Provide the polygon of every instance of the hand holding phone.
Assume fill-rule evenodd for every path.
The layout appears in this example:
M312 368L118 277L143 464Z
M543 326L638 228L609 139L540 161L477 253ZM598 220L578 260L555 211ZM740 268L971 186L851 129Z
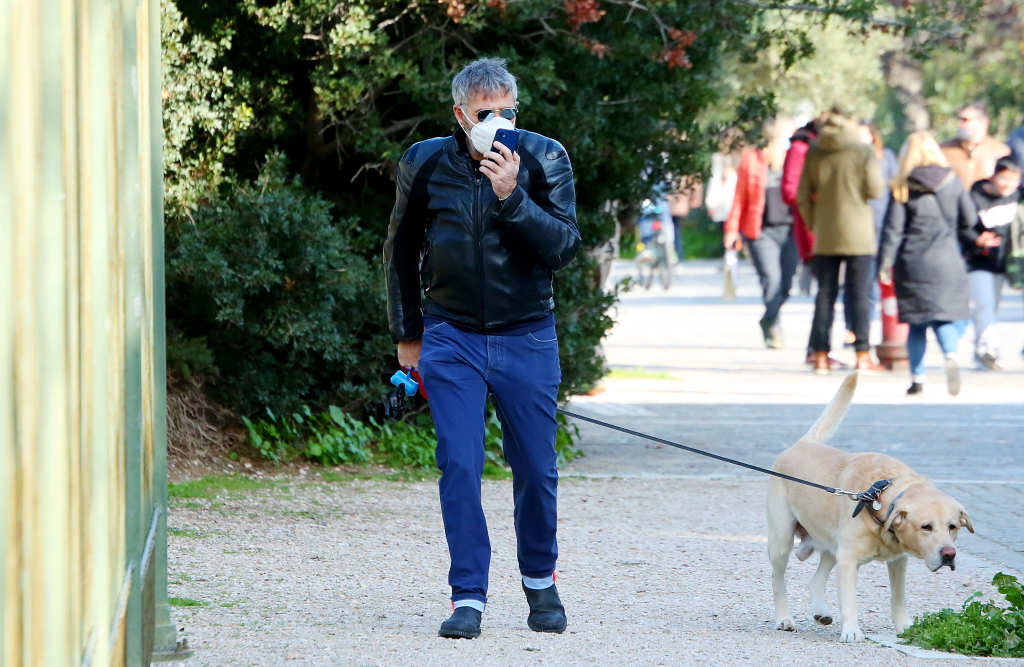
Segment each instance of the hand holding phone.
M520 157L515 150L518 146L519 133L514 130L507 130L501 129L496 134L492 150L486 152L480 166L480 172L489 179L495 194L500 201L510 197L518 185L518 176L520 161Z

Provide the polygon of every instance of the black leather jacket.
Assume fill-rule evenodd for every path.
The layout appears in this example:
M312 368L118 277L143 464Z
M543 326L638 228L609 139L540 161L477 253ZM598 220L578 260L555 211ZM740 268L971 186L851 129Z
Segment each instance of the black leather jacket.
M518 150L521 160L517 190L503 202L498 201L487 178L477 171L465 145L465 134L460 128L453 136L431 139L413 145L401 160L396 172L397 194L384 251L390 331L395 342L421 337L424 313L481 330L497 329L543 317L554 308L552 273L568 265L579 249L580 239L575 216L575 195L570 160L561 144L536 133L521 131Z

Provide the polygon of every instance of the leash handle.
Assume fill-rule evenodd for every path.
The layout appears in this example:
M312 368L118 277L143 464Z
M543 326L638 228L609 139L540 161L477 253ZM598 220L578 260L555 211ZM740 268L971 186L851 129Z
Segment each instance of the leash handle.
M557 410L560 414L624 433L718 460L773 476L820 489L838 496L848 496L851 500L860 501L864 495L860 492L852 492L815 483L754 465L684 445L588 417L559 408Z

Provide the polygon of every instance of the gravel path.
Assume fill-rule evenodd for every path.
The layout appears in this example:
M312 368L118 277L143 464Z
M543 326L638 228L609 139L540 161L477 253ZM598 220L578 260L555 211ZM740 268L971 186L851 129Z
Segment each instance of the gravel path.
M434 481L407 483L376 480L321 482L288 480L288 486L206 501L174 500L170 514L171 595L200 601L205 606L175 607L173 612L196 654L185 665L387 665L815 665L831 664L912 665L922 661L873 644L840 645L837 626L822 628L809 619L806 586L818 559L790 563L790 594L799 630L793 634L774 631L762 501L767 487L763 481L563 478L560 490L559 587L569 615L569 629L561 636L535 634L525 627L526 608L516 571L510 481L485 481L484 496L493 545L490 600L481 638L471 641L437 639L437 626L449 613L446 551ZM929 573L919 561L912 561L907 581L911 615L957 606L974 590L993 591L987 584L995 570L987 562L964 555L956 572ZM860 571L861 625L867 633L891 633L885 567L871 563ZM941 660L923 664L976 664Z

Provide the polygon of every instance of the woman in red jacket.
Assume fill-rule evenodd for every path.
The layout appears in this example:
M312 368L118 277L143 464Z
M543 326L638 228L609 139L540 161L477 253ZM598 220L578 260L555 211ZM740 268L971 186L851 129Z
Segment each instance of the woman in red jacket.
M783 164L786 156L784 145L792 125L780 118L765 125L765 134L768 138L767 145L762 148L752 148L743 152L737 172L737 186L732 208L724 224L724 244L727 249L735 247L741 235L747 244L762 287L765 312L759 323L768 348L783 348L781 329L778 324L779 311L787 299L799 259L794 241L792 212L782 199Z

